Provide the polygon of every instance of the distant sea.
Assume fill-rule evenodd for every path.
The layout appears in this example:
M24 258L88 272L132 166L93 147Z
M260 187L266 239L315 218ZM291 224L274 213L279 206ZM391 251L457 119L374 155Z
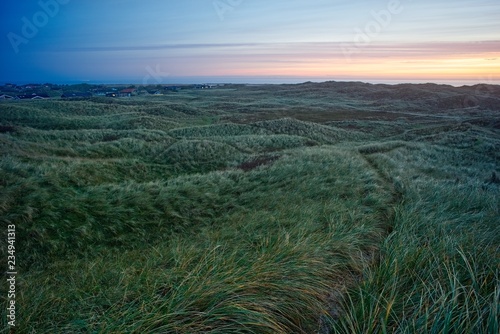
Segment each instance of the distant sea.
M202 84L200 83L218 84L295 84L307 82L314 82L318 83L327 81L348 82L360 82L376 84L388 84L393 85L406 83L415 84L431 83L455 86L486 84L500 85L500 80L484 78L479 78L476 80L465 80L461 79L453 80L446 79L440 80L410 79L406 80L400 79L379 79L345 78L330 78L324 77L320 78L302 77L177 77L169 77L161 82L155 82L151 80L147 85L153 85L160 84L164 85L175 84ZM20 85L32 83L39 83L68 84L68 85L85 83L97 85L102 84L112 85L113 84L133 84L139 86L143 84L140 80L132 79L104 80L51 80L23 82L8 82ZM7 83L0 81L0 85Z

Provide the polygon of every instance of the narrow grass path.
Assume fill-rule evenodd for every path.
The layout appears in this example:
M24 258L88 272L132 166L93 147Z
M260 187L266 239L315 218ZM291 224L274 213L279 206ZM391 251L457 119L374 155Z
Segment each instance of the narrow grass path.
M378 151L367 156L368 163L375 168L386 182L390 181L388 172L395 181L394 186L398 191L398 200L394 205L393 231L382 243L380 249L380 261L375 265L367 268L359 285L351 287L340 302L341 316L331 324L330 333L465 333L498 333L500 326L500 261L498 257L499 245L500 190L493 187L485 188L472 177L457 183L455 173L463 170L460 165L469 166L467 159L477 159L472 156L463 157L459 164L454 158L457 152L452 149L412 143L410 147L401 146L394 149ZM481 171L487 176L490 157L483 160L481 164L474 163L476 173ZM434 168L421 169L430 162Z

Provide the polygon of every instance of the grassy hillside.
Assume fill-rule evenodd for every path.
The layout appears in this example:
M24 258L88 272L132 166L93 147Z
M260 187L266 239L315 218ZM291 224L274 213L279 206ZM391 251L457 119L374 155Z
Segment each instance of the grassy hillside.
M5 240L8 224L16 225L17 289L17 333L448 333L498 333L500 310L500 199L500 97L496 86L460 88L432 85L378 85L333 83L272 86L232 86L212 91L184 91L154 98L109 99L105 98L75 101L0 102L0 214ZM7 334L6 293L2 284L2 332ZM2 266L7 272L7 245L2 243ZM462 98L462 106L452 102Z

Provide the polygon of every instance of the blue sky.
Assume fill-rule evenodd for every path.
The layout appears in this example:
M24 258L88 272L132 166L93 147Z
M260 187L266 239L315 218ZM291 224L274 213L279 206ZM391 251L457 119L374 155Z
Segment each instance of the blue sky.
M334 0L61 0L20 1L4 0L0 26L2 62L0 66L1 82L112 82L155 83L212 81L243 81L316 80L413 81L417 80L432 81L454 80L486 82L500 80L500 1L484 0L469 1L391 0L354 1Z

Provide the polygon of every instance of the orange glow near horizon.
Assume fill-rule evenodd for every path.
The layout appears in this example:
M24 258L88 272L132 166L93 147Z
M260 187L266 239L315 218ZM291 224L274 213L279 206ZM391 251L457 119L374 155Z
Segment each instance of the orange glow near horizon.
M314 43L266 44L242 48L214 48L210 54L200 55L191 55L189 71L191 76L238 77L285 77L308 78L326 78L348 80L462 80L482 82L500 82L500 40L477 43L466 42L444 43L373 44L356 50L354 54L346 56L338 43ZM164 65L177 62L177 58L170 58Z
M410 66L406 64L396 64L391 62L374 64L370 63L359 63L348 66L334 66L327 64L323 66L318 65L306 66L300 68L288 67L283 67L279 68L273 67L254 69L239 69L232 71L217 72L217 75L224 76L260 76L264 77L277 76L301 77L306 78L324 77L361 78L382 80L385 79L419 79L437 80L450 79L479 80L479 81L488 79L494 81L500 80L500 67L485 64L479 65L471 65L466 62L459 64L451 65L446 62L428 62L421 64L417 64ZM213 73L202 73L205 75L216 75Z
M227 63L222 67L217 68L217 72L210 71L203 74L208 75L247 76L279 76L302 77L324 77L361 78L382 80L387 79L442 80L450 79L455 80L475 80L482 81L489 80L493 81L500 80L500 54L484 53L486 54L468 55L464 57L452 56L431 58L425 57L415 57L411 58L395 57L365 58L359 57L350 61L340 58L332 59L308 57L303 55L299 58L291 56L289 61L267 63L263 61L256 66L251 59L237 59Z

